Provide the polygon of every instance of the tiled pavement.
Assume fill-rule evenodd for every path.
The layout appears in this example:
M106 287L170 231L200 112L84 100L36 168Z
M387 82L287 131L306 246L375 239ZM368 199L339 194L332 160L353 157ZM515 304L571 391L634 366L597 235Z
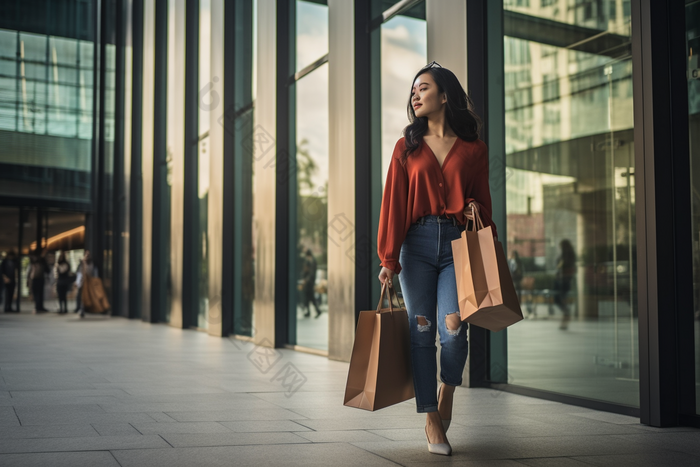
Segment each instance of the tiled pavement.
M691 428L657 429L639 424L638 419L484 389L457 388L453 422L448 434L455 453L450 458L428 454L423 429L425 417L415 412L414 400L372 413L341 406L348 364L283 349L271 352L240 341L211 337L203 333L115 318L90 317L81 321L73 315L0 315L0 466L206 466L210 465L263 466L390 466L394 465L552 466L601 465L628 466L700 466L700 430Z

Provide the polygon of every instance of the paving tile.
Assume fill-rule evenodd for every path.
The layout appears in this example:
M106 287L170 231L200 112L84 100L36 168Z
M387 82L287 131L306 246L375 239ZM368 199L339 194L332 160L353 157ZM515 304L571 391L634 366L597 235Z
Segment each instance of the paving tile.
M424 426L409 428L381 429L371 429L366 431L393 441L407 441L411 440L416 441L421 441L425 439ZM485 427L488 429L488 433L492 434L502 427ZM449 439L455 427L451 427L447 434Z
M15 411L22 422L24 417L31 417L36 415L49 416L56 416L76 414L104 414L105 412L99 405L91 404L73 404L69 405L39 405L17 406L15 407Z
M183 433L187 434L204 433L229 433L232 431L221 423L215 422L188 422L166 423L159 423L135 423L133 427L142 434L164 434ZM286 430L278 430L281 431L288 431Z
M19 426L20 423L15 412L14 407L10 406L0 406L0 427L13 426Z
M628 426L637 430L645 432L660 433L685 432L691 432L698 431L698 428L685 426L670 427L666 427L662 428L639 424L640 425L630 425Z
M574 457L574 459L585 463L589 465L619 467L639 467L648 466L652 467L661 466L688 467L697 467L700 463L700 457L680 452L667 451L663 452L642 454L627 454L600 456L588 456Z
M80 397L68 397L26 398L20 399L16 398L4 399L0 398L0 406L28 407L33 406L50 406L91 405L96 405L113 403L119 400L114 396L84 396Z
M21 421L22 425L41 425L74 424L113 423L118 423L123 422L127 423L136 422L151 422L155 420L146 414L142 413L77 413L55 414L47 414L38 413L34 414L21 416Z
M99 436L99 434L90 424L79 424L75 425L63 425L31 426L0 427L0 439L37 438L80 437Z
M56 390L85 390L94 389L93 384L88 382L62 381L51 380L49 381L38 381L7 384L5 389L11 392L16 391L42 391L48 388Z
M454 456L446 457L434 455L432 457L424 462L411 462L400 464L405 467L422 467L427 465L436 466L450 466L454 465L472 467L522 467L525 465L519 461L511 460L486 460L470 461L462 459L460 456Z
M277 420L306 419L303 416L288 410L277 408L278 409L244 410L232 410L210 411L169 412L167 415L178 421L227 421L250 420Z
M127 449L145 449L170 447L160 436L152 435L139 435L137 436L98 436L67 438L14 439L4 440L0 438L0 453L24 453L80 451L97 451Z
M127 423L97 423L92 425L97 432L102 436L116 436L135 435L139 435L144 434L135 428L131 424Z
M287 431L291 432L310 431L312 430L295 421L287 420L272 420L270 421L238 421L218 422L222 425L235 432L266 432Z
M253 400L245 398L231 398L227 400L221 400L206 402L199 401L167 402L117 402L108 404L104 404L100 406L104 411L109 413L138 412L165 412L163 413L175 412L198 411L198 412L211 411L245 409L253 410L268 409L279 409L279 406L268 402L257 399Z
M29 399L76 398L90 396L127 396L130 394L125 391L117 388L101 389L96 388L88 389L82 389L50 390L23 391L19 390L12 391L12 397L20 400Z
M282 465L286 467L354 467L358 466L397 467L396 463L345 443L310 443L306 445L294 444L257 446L206 447L179 449L122 450L112 452L122 467L176 467L180 466L217 467L224 465L240 465L244 466L263 465L269 466Z
M287 407L292 411L307 418L314 419L322 419L329 418L329 413L334 413L340 418L344 419L351 418L375 418L379 412L371 412L366 410L348 407L342 405L342 398L332 406L328 407ZM415 406L398 405L381 409L381 416L408 416L417 414Z
M312 408L335 407L342 406L344 395L344 391L317 392L297 392L292 397L288 397L282 392L271 392L255 393L255 397L257 397L268 402L290 409L299 408Z
M227 433L209 433L187 434L164 434L160 436L175 448L188 447L224 446L231 445L254 445L310 443L307 439L293 433L283 432L247 433L240 432L238 433L231 432Z
M74 467L79 466L102 467L121 467L111 453L106 451L99 452L63 452L41 453L11 454L0 454L0 465L7 467L43 467L47 466L56 467Z
M297 435L315 443L344 443L368 441L386 441L387 438L385 438L377 434L362 430L338 430L334 431L328 431L320 432L316 431L296 432Z
M337 418L331 419L314 419L296 420L296 422L313 430L319 431L334 430L360 430L402 428L411 427L424 426L425 422L425 416L417 414L414 416L381 417L376 417L369 419L341 419Z
M522 464L534 467L582 467L591 465L580 460L564 457L549 457L545 458L517 459Z
M661 433L651 433L624 435L616 435L612 438L627 442L632 442L642 446L681 452L698 456L700 456L700 429L687 432Z
M636 425L640 425L640 419L637 417L628 416L619 414L603 412L593 412L595 413L587 412L581 413L571 412L570 415L582 417L594 420L603 421L609 423L621 424Z
M153 396L176 395L196 395L209 394L226 393L226 390L216 387L206 387L193 386L183 387L161 386L149 386L145 387L129 387L122 389L127 393L134 396L153 395Z

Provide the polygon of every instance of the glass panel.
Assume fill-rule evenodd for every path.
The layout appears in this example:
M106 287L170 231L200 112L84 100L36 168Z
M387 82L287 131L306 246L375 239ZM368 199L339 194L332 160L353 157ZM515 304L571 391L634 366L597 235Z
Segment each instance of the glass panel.
M164 252L162 270L166 277L166 295L165 320L169 322L173 300L181 303L182 291L182 279L181 240L176 240L171 237L171 228L182 229L184 162L184 140L185 110L184 106L185 84L185 0L168 0L168 56L167 65L168 69L167 80L167 125L166 133L167 151L166 160L168 169L165 188L170 214L163 222L163 241L167 243ZM181 239L181 230L176 236Z
M408 125L407 110L407 104L413 83L412 79L417 72L427 64L427 23L425 19L425 3L423 2L410 10L411 16L397 15L381 26L381 106L382 117L381 121L382 129L381 133L382 155L382 184L385 180L394 147L398 139L401 138L403 129ZM422 18L417 17L416 12L422 13Z
M296 320L296 333L290 337L291 342L306 347L328 350L328 314L322 312L327 311L327 207L329 128L328 64L326 63L296 83L296 227L296 256L296 279L298 302L294 316Z
M254 187L253 183L254 149L258 142L258 138L254 131L254 110L256 83L257 26L257 0L247 0L245 14L250 16L239 15L239 27L241 48L236 50L237 58L241 70L239 84L239 94L240 104L233 122L226 121L227 126L232 123L235 136L235 169L234 197L237 201L234 207L234 223L237 233L234 238L234 256L241 259L234 262L234 335L254 336L255 262L256 243L255 229L256 221L253 210Z
M522 13L537 18L548 20L553 20L563 23L613 32L617 26L630 27L627 21L631 16L631 0L570 0L566 2L559 0L504 0L504 6L506 10Z
M634 174L632 70L630 39L630 14L623 8L596 9L601 2L578 1L570 10L563 1L543 2L505 1L504 37L507 185L507 248L515 271L514 276L526 319L508 331L508 379L512 384L639 407L639 371L636 293L635 179Z
M692 195L693 258L695 318L694 326L695 344L696 412L700 415L700 58L700 6L700 1L686 2L686 24L688 76L690 155Z
M104 133L104 184L101 188L104 192L103 209L105 213L105 226L103 248L103 270L101 275L104 287L108 297L113 297L113 264L114 238L112 234L114 230L114 201L113 197L114 191L114 171L116 88L116 45L107 43L105 47L104 61L105 61L104 125L102 129ZM104 31L106 37L113 37L115 34L113 21L108 23ZM106 2L105 7L109 13L116 15L115 8L116 2Z
M396 16L381 25L380 37L381 76L381 164L382 168L381 181L383 188L396 141L403 136L403 129L408 125L407 104L413 84L412 80L416 73L427 64L427 25L424 1L401 14ZM394 286L400 296L402 295L400 281L394 281ZM383 2L382 9L390 8L390 4Z
M296 66L295 71L299 71L317 60L327 54L329 49L328 43L328 9L326 1L312 1L297 0L296 5Z

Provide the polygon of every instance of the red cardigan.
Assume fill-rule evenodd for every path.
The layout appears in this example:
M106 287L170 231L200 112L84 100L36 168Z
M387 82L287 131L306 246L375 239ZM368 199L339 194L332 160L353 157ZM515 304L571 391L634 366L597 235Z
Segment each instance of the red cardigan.
M480 214L486 226L490 225L496 235L496 227L492 220L492 206L489 185L488 149L483 141L468 142L458 138L446 156L441 169L437 158L425 141L408 157L406 164L402 165L400 158L405 145L403 136L395 145L386 180L381 208L377 242L377 250L382 266L391 269L396 274L400 273L399 257L401 246L411 225L421 217L428 215L445 215L456 218L458 224L465 225L464 208L473 200L480 206Z

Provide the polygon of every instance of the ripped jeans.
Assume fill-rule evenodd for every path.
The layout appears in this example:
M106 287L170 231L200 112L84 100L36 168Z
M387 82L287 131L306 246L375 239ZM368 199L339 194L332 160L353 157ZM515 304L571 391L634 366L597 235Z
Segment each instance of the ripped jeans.
M411 226L401 247L400 258L402 270L398 276L408 314L411 343L412 365L417 408L418 413L437 411L437 393L436 331L439 331L441 348L440 361L441 370L440 378L443 383L455 386L461 385L463 372L468 354L467 330L468 324L459 320L457 326L452 320L448 329L447 316L452 313L459 313L451 240L458 239L466 226L453 224L453 220L432 216L425 216Z

